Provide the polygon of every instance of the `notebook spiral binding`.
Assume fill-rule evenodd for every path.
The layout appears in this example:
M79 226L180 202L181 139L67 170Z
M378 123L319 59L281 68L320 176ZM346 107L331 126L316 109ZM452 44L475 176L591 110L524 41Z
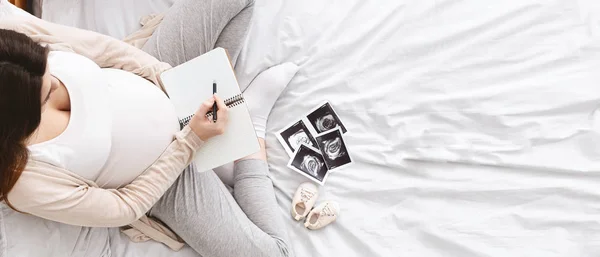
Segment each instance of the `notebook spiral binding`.
M225 105L229 108L230 108L234 107L243 103L245 103L245 100L242 94L239 94L224 100ZM191 115L179 120L180 125L181 129L187 125L188 125L190 121L194 115ZM212 110L205 115L208 118L212 118Z

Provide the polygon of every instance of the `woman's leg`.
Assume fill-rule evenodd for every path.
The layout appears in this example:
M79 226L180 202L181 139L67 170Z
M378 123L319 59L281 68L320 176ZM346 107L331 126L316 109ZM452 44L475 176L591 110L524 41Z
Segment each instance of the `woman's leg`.
M264 140L260 139L261 145L261 152L236 162L234 170L235 175L234 198L213 171L199 172L192 166L188 167L173 185L150 211L150 215L159 219L172 229L197 252L202 256L270 256L279 256L283 257L292 256L292 252L287 241L287 234L284 228L281 214L275 198L272 182L268 176L268 166L265 160L265 153Z
M158 218L172 229L196 251L203 256L294 256L287 242L287 236L275 197L272 183L268 175L264 139L259 139L262 151L234 163L234 192L233 196L213 171L196 172L193 165L187 168L173 185L163 196L150 212L151 216ZM234 65L245 40L252 14L253 0L179 0L167 13L162 23L143 49L157 58L174 66L183 63L217 47L226 48ZM260 94L255 101L268 113L286 83L281 86L276 94ZM270 104L265 104L265 98L269 98ZM265 124L266 120L258 119Z
M163 20L155 32L142 49L164 62L176 66L218 47L226 48L234 66L247 36L253 10L254 0L178 0L167 12Z

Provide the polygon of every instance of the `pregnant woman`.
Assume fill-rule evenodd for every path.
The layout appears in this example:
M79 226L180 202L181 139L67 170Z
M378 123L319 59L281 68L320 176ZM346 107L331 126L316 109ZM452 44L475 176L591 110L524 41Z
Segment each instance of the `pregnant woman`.
M158 235L147 235L178 250L177 235L202 256L292 256L268 172L264 140L266 119L273 105L289 79L269 79L270 74L285 70L298 70L294 64L285 64L265 71L244 91L261 146L260 152L235 162L233 195L212 171L197 171L190 163L194 154L206 140L223 132L227 121L227 109L218 95L205 101L189 125L180 131L173 107L161 89L156 77L164 70L187 61L216 47L227 48L234 64L243 44L251 17L253 0L204 1L180 0L168 11L158 29L141 50L114 39L91 32L49 23L32 17L16 17L0 21L0 57L0 198L15 210L56 222L85 227L119 227L131 224L141 227L145 224L164 232ZM219 107L217 123L207 120L203 114L216 102ZM159 220L178 235L170 234L157 222L139 220L147 214ZM90 229L90 234L76 240L90 240L87 245L99 230ZM104 248L94 255L88 248L86 256L108 256ZM169 256L182 256L173 251Z

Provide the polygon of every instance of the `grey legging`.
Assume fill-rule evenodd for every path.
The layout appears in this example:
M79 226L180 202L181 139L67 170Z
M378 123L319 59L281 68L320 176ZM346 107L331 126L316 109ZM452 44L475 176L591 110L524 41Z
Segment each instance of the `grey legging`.
M179 0L166 12L163 20L152 36L142 48L145 52L149 53L157 58L174 66L181 64L213 49L219 47L226 48L234 66L245 42L252 16L255 0Z
M232 195L213 171L199 172L192 166L188 167L173 185L150 211L150 215L159 219L172 229L202 257L251 256L292 256L282 218L275 198L273 186L268 174L268 164L261 160L245 160L234 165L234 190ZM165 15L164 19L152 37L142 49L161 60L176 66L215 48L220 47L227 49L234 64L244 43L252 15L254 0L178 0Z

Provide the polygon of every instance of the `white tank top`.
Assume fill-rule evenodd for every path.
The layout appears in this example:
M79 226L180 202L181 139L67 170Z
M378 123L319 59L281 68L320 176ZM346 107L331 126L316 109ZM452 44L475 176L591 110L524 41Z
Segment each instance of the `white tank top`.
M138 176L158 158L172 141L174 134L180 129L174 108L164 93L150 82L129 72L112 69L101 69L92 61L77 54L62 52L50 52L48 65L51 74L61 80L67 89L71 102L71 115L69 123L64 132L54 139L30 146L30 158L46 162L59 167L64 168L96 183L103 188L118 188L129 183Z

